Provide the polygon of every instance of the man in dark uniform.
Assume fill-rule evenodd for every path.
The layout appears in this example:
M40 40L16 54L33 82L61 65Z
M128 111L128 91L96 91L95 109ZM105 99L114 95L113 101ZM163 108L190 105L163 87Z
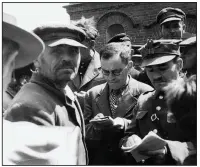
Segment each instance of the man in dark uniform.
M160 26L161 29L162 39L182 39L183 35L185 32L186 24L185 26L184 22L186 18L186 16L185 14L181 9L177 8L168 7L163 9L158 13L158 14L156 18L157 22Z
M180 56L179 46L180 40L149 40L146 45L141 48L141 52L143 59L142 66L145 67L148 76L154 86L155 90L147 92L143 94L139 97L137 106L134 114L136 119L132 121L132 126L129 127L131 128L135 127L135 132L139 137L143 138L151 131L155 131L161 137L167 141L167 145L163 149L151 151L147 150L140 153L149 157L151 157L143 162L148 165L153 164L161 164L168 165L179 164L183 164L185 159L191 154L195 152L193 143L185 138L184 131L181 129L179 127L174 116L169 110L166 103L163 88L169 83L173 80L182 79L180 74L183 66L183 62ZM131 140L132 135L126 141L125 143Z

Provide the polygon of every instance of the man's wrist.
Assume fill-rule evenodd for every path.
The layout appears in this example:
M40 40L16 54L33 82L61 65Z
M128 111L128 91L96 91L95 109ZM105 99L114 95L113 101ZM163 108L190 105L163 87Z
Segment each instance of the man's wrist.
M114 119L114 126L117 125L119 126L119 129L124 129L125 125L124 119L119 117L118 117Z

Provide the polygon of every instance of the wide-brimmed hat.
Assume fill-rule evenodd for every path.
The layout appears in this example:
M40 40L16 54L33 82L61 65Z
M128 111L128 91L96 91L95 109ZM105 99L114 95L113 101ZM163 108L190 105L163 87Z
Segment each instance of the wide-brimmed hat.
M162 25L164 23L171 21L175 21L175 20L179 21L181 20L185 20L186 16L184 12L181 9L177 8L167 7L167 8L162 9L158 14L156 18L158 24Z
M81 43L85 40L86 35L84 31L80 28L72 24L44 24L46 25L42 25L33 30L33 32L37 35L50 47L54 47L62 44L79 47L86 48L87 48L86 46Z
M15 68L19 68L27 65L34 61L44 50L44 44L39 37L34 34L23 29L17 26L16 20L15 17L5 13L3 13L3 33L3 38L6 38L15 42L19 45L19 52L16 58L15 59Z
M139 49L142 55L142 59L143 59L141 67L148 66L156 65L161 64L162 64L172 60L173 59L177 56L180 56L180 49L179 42L180 44L181 40L172 39L168 40L167 39L163 40L148 40L146 44Z

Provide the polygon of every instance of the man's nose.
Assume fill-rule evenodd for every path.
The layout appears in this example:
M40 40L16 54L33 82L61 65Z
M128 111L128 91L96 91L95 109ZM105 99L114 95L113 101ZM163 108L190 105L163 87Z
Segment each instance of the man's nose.
M155 72L153 75L153 79L156 80L161 78L162 76L163 75L159 72Z
M170 31L171 32L173 33L177 30L175 28L171 28Z
M114 76L113 74L110 70L108 77L109 80L113 80L111 79L115 78L115 74Z

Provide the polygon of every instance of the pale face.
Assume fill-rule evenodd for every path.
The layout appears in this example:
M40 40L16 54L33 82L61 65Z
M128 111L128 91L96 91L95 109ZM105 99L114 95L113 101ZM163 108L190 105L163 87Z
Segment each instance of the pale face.
M181 21L168 21L170 22L163 23L161 26L161 32L164 39L181 39L183 35L183 34L185 31L185 24Z
M172 60L166 63L161 64L157 65L154 65L145 67L147 74L151 82L157 91L158 90L163 89L165 86L173 80L175 80L179 77L179 73L182 68L182 63L183 65L182 59L179 58L177 61L178 62L175 62Z
M104 59L102 58L101 60L102 72L105 79L109 85L109 88L112 89L118 89L125 85L126 83L127 78L129 69L132 67L132 61L129 61L129 63L127 65L123 63L120 57L121 56L116 56L109 59Z
M80 62L80 51L79 47L77 47L66 45L59 45L54 47L50 47L46 45L45 51L43 57L43 58L40 63L41 63L40 67L41 69L41 73L45 76L53 81L57 84L61 86L65 86L66 85L68 81L72 80L76 75L77 74Z

